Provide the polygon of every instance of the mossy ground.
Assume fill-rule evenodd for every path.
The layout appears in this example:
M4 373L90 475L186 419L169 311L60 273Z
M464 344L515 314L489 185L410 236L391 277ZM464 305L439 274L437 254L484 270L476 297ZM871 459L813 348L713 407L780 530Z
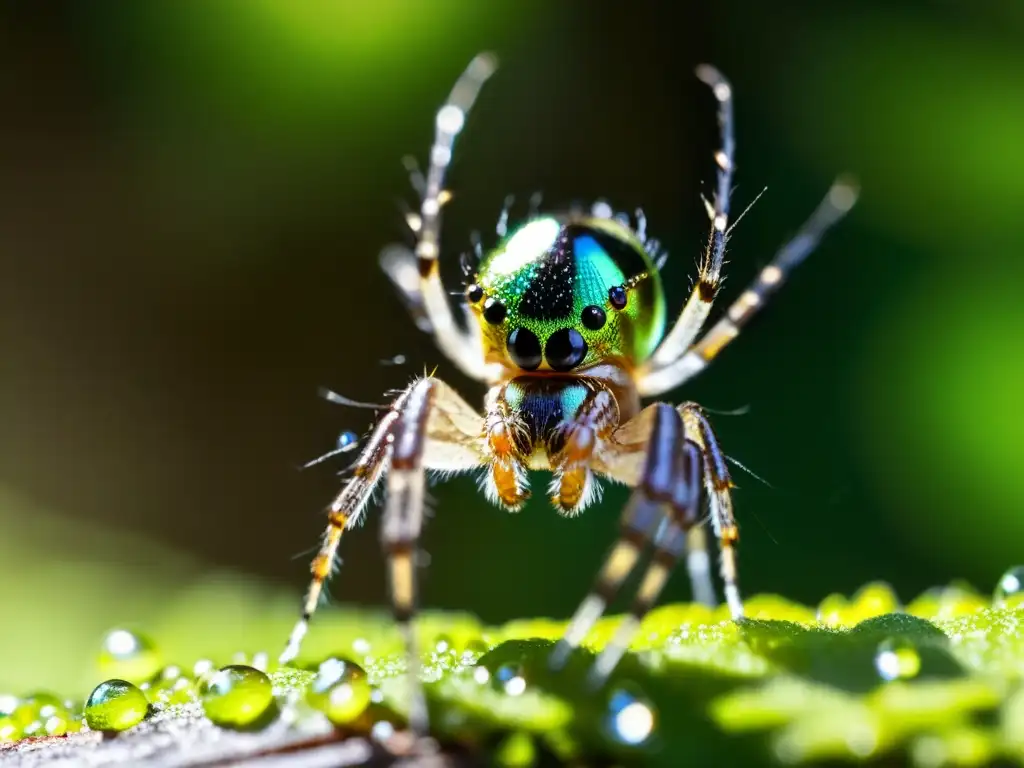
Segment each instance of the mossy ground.
M832 596L813 609L768 594L748 600L748 619L736 625L721 611L693 605L667 605L649 614L632 648L603 692L588 690L584 677L595 652L608 640L619 619L610 616L598 625L565 671L552 675L546 665L549 648L565 624L538 618L490 628L463 614L425 614L418 626L434 732L443 743L457 743L509 765L575 760L662 765L746 765L853 760L922 766L1024 764L1024 639L1019 632L1024 606L991 607L990 601L960 586L932 591L903 607L885 585L869 585L852 597ZM362 664L379 693L375 709L354 726L367 729L378 713L389 710L400 727L406 680L400 641L385 616L336 610L319 615L307 662L334 653ZM309 684L310 671L271 668L276 691L284 696ZM623 701L638 702L639 726L615 718ZM655 718L650 737L634 745L637 727L644 731L644 712Z

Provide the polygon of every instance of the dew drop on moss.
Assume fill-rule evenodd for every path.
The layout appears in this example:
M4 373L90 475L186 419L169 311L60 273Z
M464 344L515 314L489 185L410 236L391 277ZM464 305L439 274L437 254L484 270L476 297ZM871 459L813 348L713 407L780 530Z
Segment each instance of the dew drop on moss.
M519 696L526 690L527 684L524 672L520 666L512 664L505 664L498 667L489 677L493 688L510 696Z
M330 658L321 663L315 677L311 682L306 695L307 703L327 715L328 719L335 725L346 725L354 721L365 711L371 700L371 689L365 670L353 662L336 658Z
M9 743L17 741L22 737L22 731L20 726L9 716L0 716L0 744Z
M140 688L128 681L120 679L111 679L100 684L91 693L85 705L84 712L86 722L91 730L111 732L124 731L140 723L146 716L148 709L148 701Z
M17 708L19 701L17 697L11 694L0 694L0 718L8 716Z
M177 665L171 665L163 668L147 685L142 687L151 703L165 706L186 703L192 700L195 695L195 687L192 680Z
M202 702L205 713L211 721L222 727L243 728L251 725L267 713L273 703L273 687L269 677L260 670L245 665L229 665L206 678L201 689Z
M1011 608L1024 605L1024 566L1015 566L1004 573L997 585L993 595L993 608Z
M99 669L102 674L136 683L140 683L151 679L161 668L162 660L156 645L145 635L121 628L107 632L103 640L99 660Z
M879 676L886 681L911 679L917 676L921 667L921 660L918 650L909 640L897 638L891 638L880 642L874 658L875 667Z
M37 692L21 700L10 714L11 719L19 728L22 736L35 736L60 735L66 732L67 723L71 718L62 700L52 694L43 692Z
M434 640L434 652L441 654L446 653L453 649L454 645L452 638L448 635L444 634L439 634Z
M615 690L609 699L606 726L609 734L614 741L627 746L640 746L648 740L653 732L656 724L656 715L653 706L642 696L629 690Z

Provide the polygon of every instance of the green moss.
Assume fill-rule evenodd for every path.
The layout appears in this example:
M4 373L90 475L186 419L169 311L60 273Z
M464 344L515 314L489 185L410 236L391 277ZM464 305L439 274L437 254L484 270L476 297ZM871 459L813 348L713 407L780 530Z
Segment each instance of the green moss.
M961 584L927 592L904 607L885 584L869 584L852 596L832 595L810 608L768 594L748 599L748 619L734 624L723 609L691 605L665 605L647 616L632 648L603 690L589 690L585 678L594 656L615 630L620 618L602 619L561 673L552 673L546 664L551 647L565 623L538 619L488 627L464 614L427 613L417 627L433 728L439 739L486 751L497 765L527 765L553 758L656 765L797 763L833 759L884 759L895 765L978 765L997 760L1024 763L1024 639L1019 631L1024 606L1002 599L999 607ZM375 722L403 725L408 681L401 640L385 616L328 610L320 614L304 660L295 667L271 669L267 685L259 674L259 703L291 709L290 720L330 715L330 690L345 688L332 720L348 732L371 732ZM168 690L195 702L196 685L207 699L216 668L209 663L191 667L196 684L174 667L164 670L148 683L151 702L164 709L178 701L160 698ZM9 716L7 739L16 738L28 715L25 701ZM317 660L335 658L326 676Z

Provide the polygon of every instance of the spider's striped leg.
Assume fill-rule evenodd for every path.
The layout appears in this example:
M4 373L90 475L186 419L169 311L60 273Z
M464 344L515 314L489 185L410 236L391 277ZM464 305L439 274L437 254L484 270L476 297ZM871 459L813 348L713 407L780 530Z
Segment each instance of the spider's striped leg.
M620 538L607 557L591 591L576 611L563 637L553 651L549 664L556 669L564 665L572 651L579 646L636 565L640 555L672 513L672 506L682 484L680 455L684 441L682 419L673 407L662 402L648 407L616 431L615 440L626 460L616 465L602 468L602 472L632 485L634 489L622 517Z
M308 630L309 622L318 607L325 583L330 575L344 531L358 523L361 514L383 472L387 458L388 440L408 393L396 400L391 410L381 419L362 451L353 469L353 476L328 507L328 523L319 552L311 563L312 578L303 605L301 617L293 628L286 646L279 658L281 665L290 662L299 654L302 641Z
M718 104L718 120L721 133L721 144L714 157L717 166L715 191L708 209L711 226L705 251L699 265L698 277L688 300L675 324L652 356L651 363L659 366L672 361L687 350L700 331L710 312L712 304L719 289L728 233L728 225L735 150L732 87L726 78L710 65L701 65L697 70L697 76L710 87Z
M850 179L841 177L835 181L824 199L812 215L792 239L782 246L770 263L764 267L752 283L729 308L724 316L713 326L688 350L674 358L660 358L657 354L646 364L638 370L638 388L643 396L656 396L676 388L701 371L736 337L747 323L779 288L791 272L815 249L826 232L841 219L855 204L858 192L856 184Z
M407 647L409 677L412 697L409 720L414 730L425 733L428 723L424 697L417 677L418 657L412 625L416 599L415 548L422 527L425 469L436 469L450 472L476 468L485 463L482 442L483 417L473 409L452 389L437 378L425 377L414 382L394 403L374 432L357 465L355 477L333 503L323 546L313 565L313 580L306 600L302 618L296 626L281 659L283 664L295 657L336 554L342 531L353 524L381 475L387 470L385 504L382 527L382 543L387 559L393 611Z
M683 419L687 439L698 445L703 455L705 488L709 502L711 526L718 540L720 561L719 565L724 587L726 601L733 619L737 620L743 618L744 610L738 586L738 576L736 550L739 534L733 510L731 491L733 485L724 454L708 419L698 404L690 402L682 404L678 409Z
M488 371L479 345L471 334L456 324L439 271L441 208L447 197L443 184L456 138L463 128L467 115L484 83L495 71L497 64L494 55L483 53L475 57L457 81L446 102L436 114L434 143L431 148L429 167L424 178L414 177L422 195L419 216L408 218L418 236L415 254L400 246L389 246L380 255L381 266L402 293L419 327L432 332L439 347L464 373L478 380L487 379Z
M594 688L600 686L612 672L628 649L644 617L655 604L676 565L687 549L687 534L699 521L701 505L701 480L704 463L700 448L689 439L683 439L673 454L675 469L670 493L669 516L656 534L653 544L653 556L627 614L611 639L599 655L590 671L589 682Z

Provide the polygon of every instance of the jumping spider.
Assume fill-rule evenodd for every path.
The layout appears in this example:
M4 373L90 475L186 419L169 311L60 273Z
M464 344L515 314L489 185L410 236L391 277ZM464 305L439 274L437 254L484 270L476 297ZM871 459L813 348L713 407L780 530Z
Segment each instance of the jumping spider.
M638 211L635 226L600 203L588 213L534 215L508 235L507 206L497 229L502 242L467 271L465 327L455 321L438 269L441 206L449 198L442 185L454 142L481 87L497 68L493 55L481 54L469 64L436 117L436 132L426 176L412 172L422 197L419 215L408 217L417 236L416 250L386 248L380 262L405 299L420 327L431 332L440 350L467 375L489 386L483 414L472 407L448 384L430 375L414 381L391 405L364 445L350 480L330 506L322 547L312 564L312 580L301 616L280 659L283 663L295 658L332 566L343 531L356 525L375 486L384 478L385 496L382 530L394 614L407 646L412 686L410 725L422 733L428 728L425 701L416 677L417 656L411 624L416 604L415 553L422 526L426 471L480 471L488 499L512 512L527 501L529 470L551 471L550 500L560 513L575 517L599 496L598 477L622 483L634 489L621 519L621 535L550 658L557 669L585 637L648 547L654 550L628 614L591 668L591 682L603 683L625 653L643 617L655 603L676 563L685 555L695 600L715 605L704 519L717 539L725 598L734 619L744 616L737 581L735 546L738 538L726 461L708 419L697 403L642 405L641 399L669 392L704 370L855 202L858 191L852 181L837 179L819 208L712 327L700 335L719 287L727 239L734 152L732 90L728 81L710 65L696 69L717 100L722 147L715 153L717 183L713 201L706 203L712 226L696 282L682 312L668 333L657 244L647 239L644 215Z

